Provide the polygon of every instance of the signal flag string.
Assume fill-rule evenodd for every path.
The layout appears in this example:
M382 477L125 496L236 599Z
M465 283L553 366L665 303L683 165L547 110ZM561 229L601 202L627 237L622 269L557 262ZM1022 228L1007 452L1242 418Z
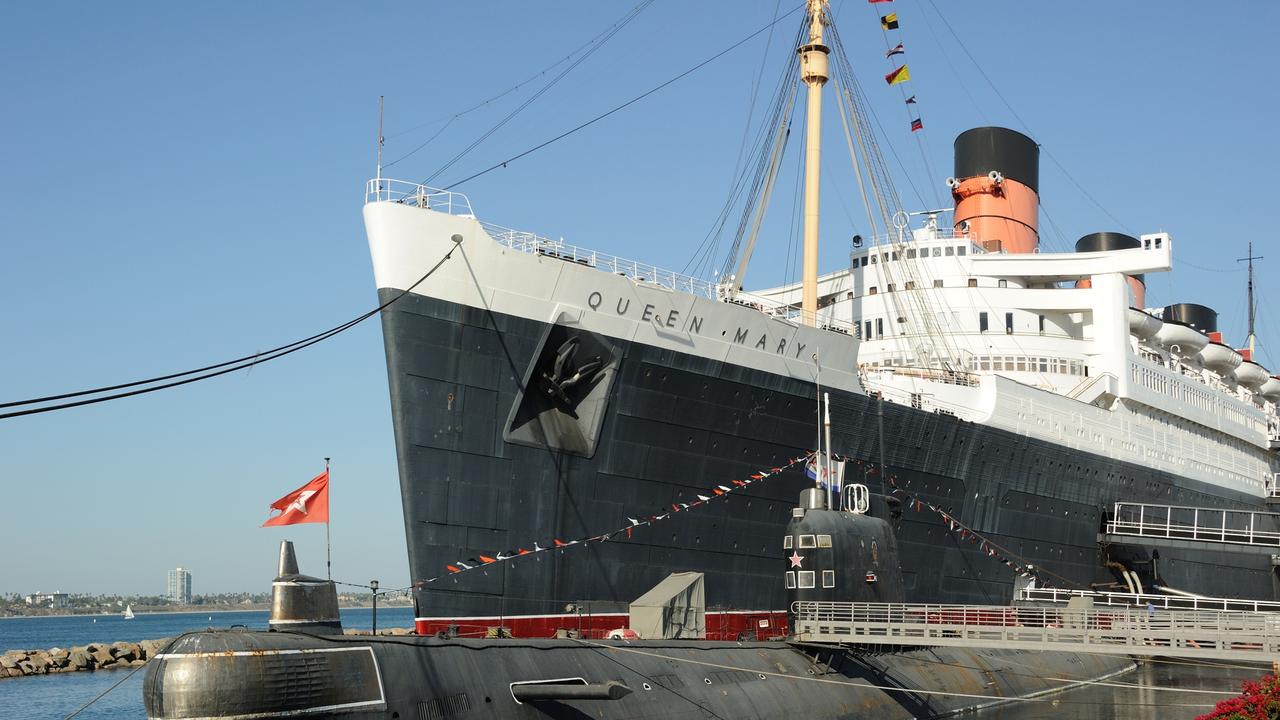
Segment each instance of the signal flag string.
M535 541L531 549L520 547L489 555L482 554L464 561L459 560L445 566L446 573L438 576L416 581L413 587L418 588L436 581L524 557L555 550L563 552L566 548L610 541L622 535L629 540L637 528L654 525L675 515L725 498L734 493L775 476L790 468L804 463L814 456L815 452L809 452L804 455L789 459L787 463L750 474L745 480L733 479L708 489L705 494L696 494L696 501L685 503L674 503L662 508L658 514L640 517L626 517L627 524L609 532L568 541L554 537L546 547Z
M1053 584L1044 578L1043 573L1052 575L1067 584L1079 586L1079 584L1045 569L1010 559L1006 554L1017 557L1014 553L988 538L956 518L952 513L921 497L907 491L897 484L897 475L888 475L885 480L891 487L890 493L904 502L916 512L922 512L927 509L938 515L948 531L963 541L977 545L982 553L1001 562L1022 577L1033 578L1043 587L1053 588ZM854 458L841 456L833 453L833 458L855 463L860 466L864 466L864 461ZM865 472L869 475L879 474L879 467L870 467Z

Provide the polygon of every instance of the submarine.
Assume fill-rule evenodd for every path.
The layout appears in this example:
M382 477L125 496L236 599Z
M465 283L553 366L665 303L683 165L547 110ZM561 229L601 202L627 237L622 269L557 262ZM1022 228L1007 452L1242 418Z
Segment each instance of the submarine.
M210 630L180 635L148 665L143 689L147 716L154 719L320 717L420 720L454 718L577 718L670 720L714 717L765 720L879 718L933 718L1037 697L1125 673L1136 666L1130 658L1080 653L949 647L872 646L806 642L794 633L733 641L705 640L703 575L676 572L631 605L629 626L595 639L565 628L548 638L510 638L497 627L480 639L442 631L430 636L343 635L334 582L301 574L291 542L283 541L268 630ZM905 589L893 524L901 514L897 497L871 494L865 486L850 485L852 501L835 508L821 488L804 489L786 527L784 567L779 572L791 609L803 602L903 603Z

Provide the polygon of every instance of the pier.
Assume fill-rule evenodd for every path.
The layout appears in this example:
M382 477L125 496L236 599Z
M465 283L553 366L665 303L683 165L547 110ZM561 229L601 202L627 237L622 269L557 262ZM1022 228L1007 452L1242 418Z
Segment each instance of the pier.
M1104 609L828 602L798 602L793 605L795 637L799 642L853 645L995 648L1263 662L1269 663L1280 659L1280 615L1256 612L1226 611L1151 611L1146 608L1110 607Z

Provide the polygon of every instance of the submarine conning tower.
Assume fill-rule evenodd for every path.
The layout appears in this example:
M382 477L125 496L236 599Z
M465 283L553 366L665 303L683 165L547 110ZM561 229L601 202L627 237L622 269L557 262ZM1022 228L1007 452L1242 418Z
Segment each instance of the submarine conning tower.
M846 503L850 509L828 509L824 490L806 489L801 493L799 506L794 509L784 537L784 581L789 611L797 601L902 603L905 597L896 539L893 528L888 521L895 500L867 493L865 486L849 485L845 489L865 501Z
M281 541L277 575L272 584L272 607L268 627L272 630L300 631L315 634L343 634L337 600L336 586L333 581L300 574L292 541Z
M1032 253L1038 250L1038 183L1039 149L1034 140L1016 131L999 127L979 127L962 132L954 142L954 176L947 181L955 201L954 222L958 229L969 229L988 252Z

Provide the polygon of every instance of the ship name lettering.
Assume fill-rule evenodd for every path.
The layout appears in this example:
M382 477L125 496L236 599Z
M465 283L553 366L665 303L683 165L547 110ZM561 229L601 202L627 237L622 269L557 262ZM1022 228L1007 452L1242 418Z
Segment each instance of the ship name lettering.
M796 349L796 355L795 353L796 358L800 358L801 353L802 353L807 344L799 343Z
M652 320L654 316L654 305L650 304L646 304L642 316L642 320L647 321L645 322Z
M755 348L762 350L766 348L767 342L767 334L762 334L758 342L756 343Z
M668 312L666 322L666 328L675 328L678 319L679 311L674 309L673 309Z
M786 338L781 338L779 342L778 347L776 353L780 354L784 353L786 345Z
M620 315L625 315L625 314L629 308L630 302L630 298L619 298L617 305L617 314Z
M695 315L690 319L688 326L688 331L694 333L701 333L703 318Z
M587 302L588 306L593 310L597 310L603 302L602 295L598 292L593 291L588 297Z
M747 329L739 328L735 331L734 341L735 343L742 344L745 340L748 333Z

